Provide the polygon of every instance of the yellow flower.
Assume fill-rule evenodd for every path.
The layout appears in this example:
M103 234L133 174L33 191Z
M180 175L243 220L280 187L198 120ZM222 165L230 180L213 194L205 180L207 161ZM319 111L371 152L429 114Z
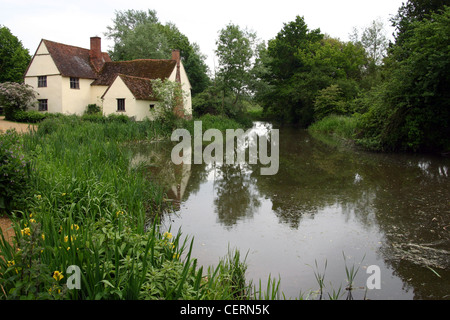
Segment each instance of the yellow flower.
M63 196L64 196L67 194L65 193L60 194Z
M45 241L45 234L42 234L41 236L43 241L44 239Z
M36 221L37 220L33 219L28 220L32 223L36 223Z
M68 242L68 236L64 236L64 242Z
M27 227L21 230L22 237L25 233L25 235L31 235L31 232L29 227Z
M168 239L171 239L172 238L172 234L168 232L165 232L163 236Z
M124 213L124 211L122 210L120 210L116 212L116 216L123 215Z
M63 277L64 279L64 277L62 273L58 271L54 271L53 273L53 277L56 281L60 281Z
M179 259L180 255L181 254L174 254L173 257L173 259Z
M36 197L39 201L41 199L41 195L36 195Z
M71 226L71 230L75 230L73 229L78 230L79 230L79 226L76 224L72 224Z
M11 267L11 266L15 265L15 261L13 260L9 261L7 261L7 267Z

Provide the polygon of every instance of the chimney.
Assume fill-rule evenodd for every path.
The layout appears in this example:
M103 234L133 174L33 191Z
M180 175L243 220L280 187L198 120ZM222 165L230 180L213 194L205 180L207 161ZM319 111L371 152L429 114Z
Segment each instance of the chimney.
M180 63L181 61L180 50L172 50L172 60L175 60L177 63L176 80L176 82L181 83Z
M90 40L90 45L89 56L91 65L93 66L96 72L98 72L102 67L104 63L104 61L103 56L101 50L101 38L96 36L97 37L91 37Z

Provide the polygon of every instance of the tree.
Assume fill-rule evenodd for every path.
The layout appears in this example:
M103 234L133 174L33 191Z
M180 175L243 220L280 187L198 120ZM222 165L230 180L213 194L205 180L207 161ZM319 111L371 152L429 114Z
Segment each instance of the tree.
M23 82L24 73L31 59L28 49L25 49L20 41L11 32L7 27L0 27L0 82L5 82L9 81L16 82Z
M237 111L241 111L239 103L242 96L248 94L251 81L251 75L252 61L254 54L254 46L256 39L256 34L247 30L243 30L239 26L230 23L219 32L219 37L216 42L217 46L216 53L219 60L219 68L217 76L221 83L221 87L223 94L223 104L227 95L231 94L233 97L232 107Z
M388 41L386 37L383 22L379 20L373 20L370 26L364 29L361 38L361 42L367 53L369 58L370 62L378 66L382 64L382 61L386 54L386 51L388 47Z
M366 62L365 53L361 46L357 46L350 42L345 43L320 33L319 29L309 30L303 18L298 16L294 21L287 23L274 39L269 41L266 57L262 58L267 68L262 74L264 79L268 84L264 89L265 93L261 99L266 114L282 121L295 123L305 127L311 124L315 118L314 103L320 91L334 84L339 86L344 100L350 100L358 94L358 82L361 78L362 67Z
M385 150L430 151L450 152L450 108L450 94L448 89L450 81L450 53L448 49L450 45L450 8L446 6L444 10L432 13L426 18L421 20L417 19L408 26L408 32L402 35L401 42L394 45L391 51L391 63L389 71L390 78L383 84L384 90L382 98L382 103L370 108L368 114L364 116L362 123L362 133L363 139L375 139L380 147Z
M408 0L407 2L402 4L398 11L397 15L391 19L392 24L396 29L396 45L402 45L403 38L406 37L409 30L413 23L417 21L421 21L427 18L434 12L444 9L444 6L449 4L447 0Z
M156 11L152 10L145 11L133 10L127 10L125 11L116 11L116 16L113 20L113 26L108 26L105 35L114 41L113 49L110 53L112 59L116 61L140 59L170 59L172 50L176 49L180 50L180 55L192 86L192 94L194 95L204 90L209 85L208 68L205 62L205 56L201 54L199 46L195 43L191 44L186 36L180 32L178 28L172 23L168 23L164 25L158 20Z

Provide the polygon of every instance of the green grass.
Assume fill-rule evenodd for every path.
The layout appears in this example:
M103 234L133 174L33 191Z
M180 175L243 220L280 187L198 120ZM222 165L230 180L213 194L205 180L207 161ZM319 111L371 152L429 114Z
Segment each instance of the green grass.
M331 134L341 138L348 139L353 139L356 131L357 119L353 117L349 116L343 116L331 115L326 117L321 120L314 123L308 128L309 131L315 133L320 133Z

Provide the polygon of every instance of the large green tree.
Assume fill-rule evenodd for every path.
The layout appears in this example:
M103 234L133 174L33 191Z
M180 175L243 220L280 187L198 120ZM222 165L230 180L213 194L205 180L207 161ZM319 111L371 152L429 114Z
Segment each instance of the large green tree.
M297 16L295 20L286 24L274 39L270 40L267 49L267 56L262 56L267 69L262 71L263 77L269 86L264 87L264 93L262 97L258 95L263 104L266 113L282 121L291 122L303 126L307 126L315 120L314 103L320 91L332 85L338 85L345 99L352 99L357 93L357 82L361 77L362 66L366 63L365 53L363 48L350 42L345 43L322 34L319 29L309 30L303 17Z
M3 26L0 29L0 82L5 82L9 81L16 82L23 82L24 73L31 59L28 49L24 48L20 40L15 36L11 32L7 27Z
M205 57L200 51L199 46L195 43L190 43L189 39L183 34L179 30L173 23L162 24L158 19L156 11L152 10L145 11L137 10L128 10L124 11L117 11L112 26L108 26L105 35L114 41L113 50L109 53L114 61L141 59L170 59L172 49L176 49L180 50L182 60L192 86L192 91L193 95L203 91L208 85L210 81L208 74L208 68L205 62Z
M254 50L256 38L256 33L244 30L237 25L230 23L219 32L219 36L216 42L217 46L216 52L219 62L219 68L216 76L223 94L223 105L225 100L225 96L231 96L232 100L231 105L232 111L236 112L241 111L241 106L239 103L243 95L248 95L252 80L251 71L253 63Z

